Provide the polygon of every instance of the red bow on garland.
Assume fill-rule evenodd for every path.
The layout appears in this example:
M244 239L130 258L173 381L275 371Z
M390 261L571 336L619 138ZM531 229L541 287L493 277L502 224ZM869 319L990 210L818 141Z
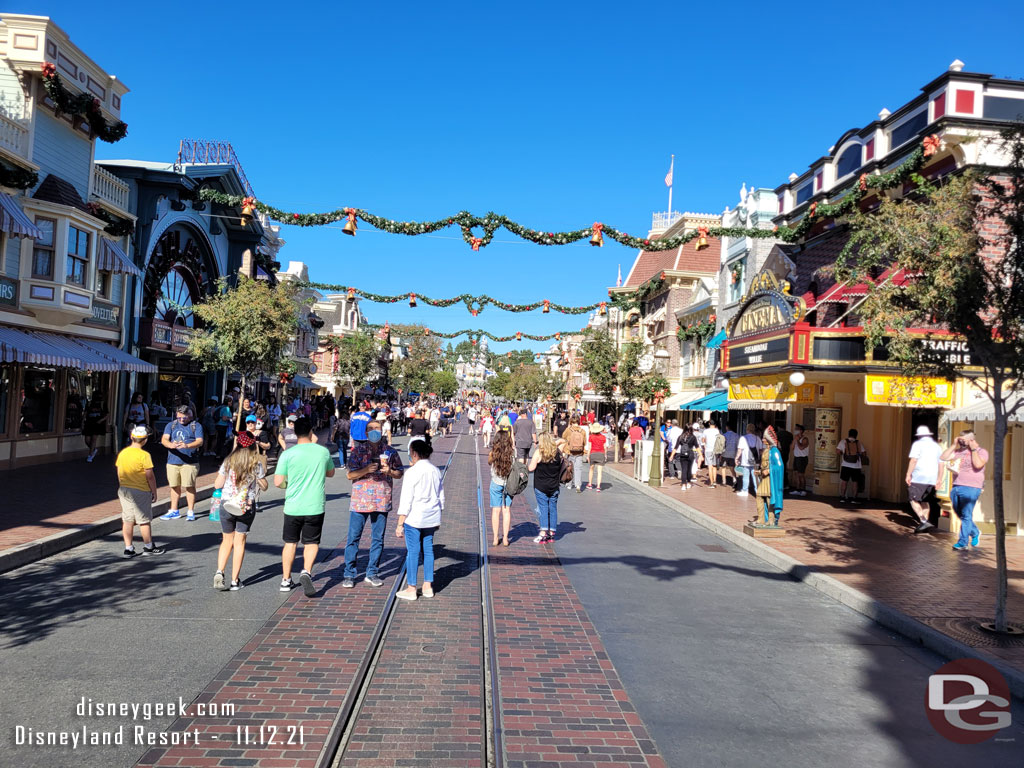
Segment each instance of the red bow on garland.
M940 148L941 140L939 136L935 134L932 134L924 139L923 143L924 153L924 157L929 157L937 152Z
M56 67L54 63L50 62L44 62L42 66L42 73L43 77L48 78L53 78L56 74Z

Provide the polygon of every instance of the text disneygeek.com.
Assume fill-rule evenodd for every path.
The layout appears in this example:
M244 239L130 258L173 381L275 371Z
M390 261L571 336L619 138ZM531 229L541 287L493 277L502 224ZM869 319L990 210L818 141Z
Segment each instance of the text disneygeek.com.
M127 745L160 746L199 745L202 740L212 747L218 743L259 746L304 744L304 727L295 725L231 725L226 722L217 730L193 728L179 731L165 731L138 724L103 727L92 723L80 725L67 730L46 730L24 725L16 725L14 736L14 746L70 747L74 749L89 746L122 746ZM148 703L97 701L83 696L74 709L79 718L115 718L143 722L164 718L235 718L238 714L234 703L194 702L188 705L180 696L177 701Z

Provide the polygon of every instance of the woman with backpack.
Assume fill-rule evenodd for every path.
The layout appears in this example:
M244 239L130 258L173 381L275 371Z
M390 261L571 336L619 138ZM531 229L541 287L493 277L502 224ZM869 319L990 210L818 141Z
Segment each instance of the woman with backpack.
M534 452L529 465L529 471L534 474L534 487L538 510L539 526L539 534L534 539L535 544L553 541L557 530L557 506L562 470L562 458L551 433L545 432L540 435L538 442L538 450Z
M686 426L678 438L669 458L670 462L679 456L680 480L681 490L689 490L691 485L693 461L698 452L698 444L690 426Z
M501 429L496 433L487 461L490 465L491 479L489 491L492 513L491 520L493 536L492 546L497 546L503 542L505 546L509 546L509 533L511 518L510 508L512 499L506 492L507 479L511 471L515 453L510 430Z
M267 489L266 473L257 451L255 438L246 430L237 435L236 446L220 467L214 487L222 490L222 512L221 517L222 539L218 555L218 568L214 577L214 588L223 591L237 591L243 586L240 580L240 571L244 557L246 538L256 515L256 503L259 491ZM232 550L234 554L230 586L225 581L225 569Z

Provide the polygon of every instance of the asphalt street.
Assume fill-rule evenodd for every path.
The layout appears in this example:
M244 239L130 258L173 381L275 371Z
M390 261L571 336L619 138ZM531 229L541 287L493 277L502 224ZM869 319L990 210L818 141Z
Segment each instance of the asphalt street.
M162 555L122 560L123 545L119 532L1 576L4 598L0 637L3 690L0 706L0 766L132 766L148 747L131 743L131 725L143 726L147 733L161 733L175 716L131 719L81 716L76 711L81 701L150 704L193 700L289 596L279 591L283 492L273 487L272 477L247 543L243 571L244 588L236 592L220 592L211 588L221 534L219 523L208 521L209 501L197 504L198 521L155 521L154 538L168 550ZM127 722L125 745L55 749L51 747L14 746L17 725L40 732L114 728ZM341 468L327 482L327 512L322 543L326 549L342 543L347 530L349 482ZM301 548L294 577L301 568Z
M1012 727L977 745L956 745L937 734L928 721L924 704L928 677L947 661L730 545L615 477L601 494L562 492L559 504L560 536L555 549L638 710L669 766L726 768L773 765L843 768L1021 766L1024 762L1024 706L1015 701Z

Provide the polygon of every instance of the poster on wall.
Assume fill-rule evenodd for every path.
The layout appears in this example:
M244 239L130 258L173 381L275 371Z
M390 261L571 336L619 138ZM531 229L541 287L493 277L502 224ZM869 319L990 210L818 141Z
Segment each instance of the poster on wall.
M815 416L814 459L814 467L815 471L838 472L840 467L839 456L836 449L840 439L839 435L841 422L841 408L817 408Z

